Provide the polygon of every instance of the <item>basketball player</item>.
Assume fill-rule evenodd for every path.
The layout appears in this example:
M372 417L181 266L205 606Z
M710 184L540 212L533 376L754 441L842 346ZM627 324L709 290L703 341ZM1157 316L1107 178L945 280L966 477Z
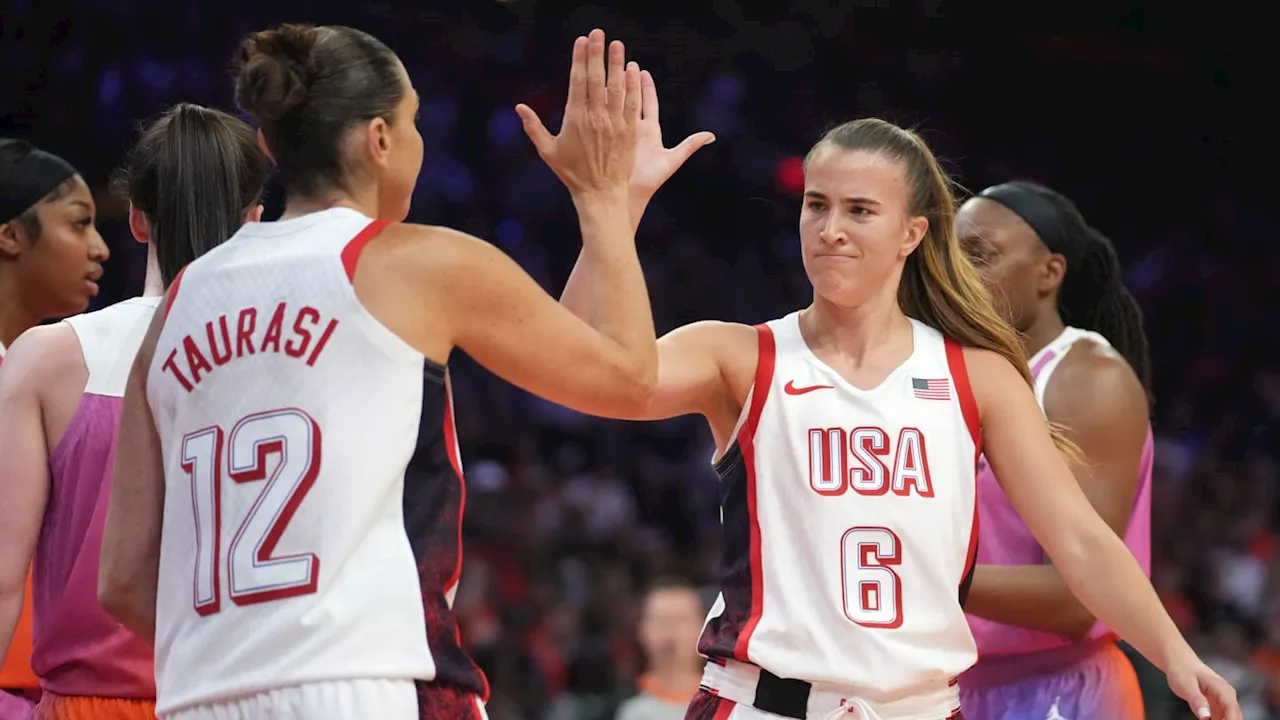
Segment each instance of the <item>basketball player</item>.
M236 101L254 117L286 188L286 210L279 222L247 225L228 242L188 266L171 286L140 351L128 386L103 546L99 596L110 612L156 646L157 715L178 720L257 718L385 719L481 717L488 684L462 648L450 606L460 572L464 489L445 364L456 346L504 378L552 401L595 414L624 414L647 404L658 370L653 325L630 222L626 183L634 164L640 75L617 42L606 52L603 31L576 40L562 132L540 151L574 196L586 251L603 273L588 324L561 307L502 252L467 235L441 228L403 224L423 155L414 122L419 100L398 57L380 41L354 28L287 26L250 35L240 50Z
M1117 255L1107 238L1087 224L1073 203L1061 194L1033 183L1017 181L994 186L966 202L957 214L957 234L1008 322L1018 330L1030 359L1036 397L1049 420L1063 427L1081 450L1085 461L1072 467L1077 480L1097 512L1124 542L1149 575L1152 438L1148 420L1149 354L1139 306L1124 287ZM1043 562L1044 551L1009 503L989 468L980 460L978 480L981 526L977 566L966 605L981 661L961 678L962 703L970 720L1043 717L1053 708L1061 717L1139 720L1145 715L1134 669L1109 632L1074 596L1054 566Z
M108 483L121 399L130 365L166 285L191 259L230 237L246 218L257 220L263 208L257 204L268 170L250 126L224 112L179 104L146 129L121 170L121 184L131 202L130 225L136 240L149 244L144 296L26 332L16 344L0 379L0 458L0 492L8 501L0 515L0 579L10 583L21 577L36 552L36 642L32 661L44 690L35 713L36 720L154 718L155 685L151 646L121 628L97 603L97 575ZM0 618L0 637L12 628L12 618Z
M5 139L0 140L0 364L7 348L21 333L46 319L84 311L98 290L96 283L109 252L94 224L95 205L91 192L75 168L61 158L21 140ZM30 579L24 575L14 581L0 580L0 628L0 637L0 720L20 720L26 717L39 693L39 682L30 667L31 648ZM0 555L10 549L0 546ZM0 509L0 526L4 511Z
M1034 398L1023 351L1012 329L1000 319L956 240L950 183L919 136L877 119L848 122L827 133L808 155L800 232L805 269L814 285L814 302L804 310L757 327L706 321L675 330L659 341L659 386L648 407L621 417L657 420L696 412L706 417L717 444L724 532L722 591L700 640L700 651L711 659L688 718L855 717L897 720L959 717L960 700L955 678L975 661L975 646L962 610L977 540L974 461L984 450L1009 497L1084 603L1167 671L1172 686L1203 717L1240 718L1233 689L1197 658L1168 617L1137 563L1089 504L1064 463ZM596 283L595 260L584 254L569 281L564 300L581 313L588 307L579 300ZM646 143L636 162L659 167L647 176L660 181L677 156ZM634 188L636 220L655 185Z

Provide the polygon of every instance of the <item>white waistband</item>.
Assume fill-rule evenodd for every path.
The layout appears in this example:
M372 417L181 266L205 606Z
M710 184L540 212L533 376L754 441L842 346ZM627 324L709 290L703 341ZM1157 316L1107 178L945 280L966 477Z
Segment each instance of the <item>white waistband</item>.
M956 714L960 706L959 692L957 683L942 681L934 685L926 685L909 696L885 702L876 702L859 695L856 690L822 683L812 683L806 711L806 720L821 720L841 715L842 711L850 714L851 720L947 720ZM727 659L722 666L715 661L706 662L701 686L725 699L744 706L753 706L760 673L760 667Z

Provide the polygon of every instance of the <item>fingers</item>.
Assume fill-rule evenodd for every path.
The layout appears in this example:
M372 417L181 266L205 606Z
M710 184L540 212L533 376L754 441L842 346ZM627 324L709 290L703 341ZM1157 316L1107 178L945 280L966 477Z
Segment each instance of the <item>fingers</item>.
M524 130L540 155L544 155L554 138L546 128L537 115L528 105L520 104L514 109L522 121Z
M637 63L631 62L626 65L625 78L625 100L623 112L627 123L634 128L639 124L641 117L641 72Z
M1209 691L1215 701L1222 718L1226 720L1242 720L1242 712L1235 689L1219 677L1216 682L1210 686Z
M587 69L587 50L588 42L587 38L579 36L575 41L572 52L568 98L566 104L566 116L571 110L585 108L588 96Z
M625 55L625 49L622 42L616 40L609 44L608 53L608 75L607 79L608 91L608 99L607 103L610 114L615 117L620 117L624 110L627 86Z
M608 100L607 96L606 73L604 56L605 52L605 36L603 30L595 29L589 35L587 41L587 100L590 107L604 109L607 105Z
M709 132L703 131L692 135L688 137L673 149L673 153L678 157L680 165L686 161L699 149L715 141L715 135Z
M658 119L659 110L658 97L655 83L651 74L648 70L641 73L641 86L642 102L641 115L642 119L656 123Z

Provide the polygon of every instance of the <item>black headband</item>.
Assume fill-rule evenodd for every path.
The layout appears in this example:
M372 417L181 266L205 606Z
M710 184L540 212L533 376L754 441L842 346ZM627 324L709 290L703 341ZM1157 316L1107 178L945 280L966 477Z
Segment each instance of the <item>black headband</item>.
M1051 252L1063 255L1066 259L1068 267L1073 267L1079 260L1082 249L1066 236L1060 212L1050 201L1034 191L1015 183L1004 183L987 188L980 193L979 197L998 202L1016 214L1033 229L1042 242Z
M0 178L0 223L9 222L42 200L64 182L78 174L75 168L58 156L35 148L15 165L10 171Z

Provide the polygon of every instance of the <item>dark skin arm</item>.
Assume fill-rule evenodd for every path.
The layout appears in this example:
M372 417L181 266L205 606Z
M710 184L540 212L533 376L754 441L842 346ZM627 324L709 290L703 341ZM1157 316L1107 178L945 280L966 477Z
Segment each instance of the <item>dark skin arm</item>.
M1045 391L1045 406L1048 419L1065 427L1068 436L1079 445L1089 465L1071 467L1086 497L1105 522L1123 538L1132 510L1143 449L1148 431L1148 406L1143 388L1128 364L1112 350L1083 340L1075 345L1061 363ZM978 617L1020 627L1080 638L1087 634L1097 620L1075 597L1052 564L1027 566L977 565L964 610Z

